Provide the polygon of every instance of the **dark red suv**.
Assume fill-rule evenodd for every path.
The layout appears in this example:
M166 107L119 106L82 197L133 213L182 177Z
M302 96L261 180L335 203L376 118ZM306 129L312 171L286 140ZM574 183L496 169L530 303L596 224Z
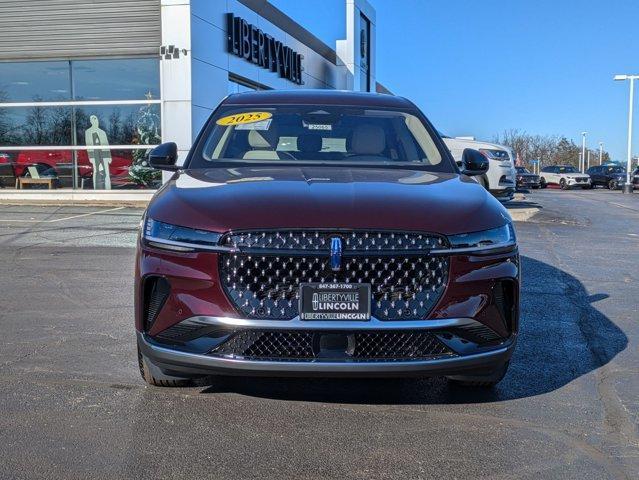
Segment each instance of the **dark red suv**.
M182 166L176 166L177 146L170 142L154 149L150 160L156 168L174 171L173 177L157 192L144 215L136 259L135 309L140 371L147 382L154 385L178 386L205 375L444 376L465 384L487 386L497 384L506 372L518 332L520 264L514 229L506 209L469 176L484 173L488 166L483 154L467 149L460 171L431 124L409 100L389 95L305 90L246 93L228 96L211 116Z

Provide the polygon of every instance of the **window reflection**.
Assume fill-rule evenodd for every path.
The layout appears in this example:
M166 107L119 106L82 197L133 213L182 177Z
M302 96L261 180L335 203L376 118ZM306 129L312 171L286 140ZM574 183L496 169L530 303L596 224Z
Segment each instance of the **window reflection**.
M141 59L132 59L43 62L0 62L0 188L16 188L16 179L42 177L43 182L27 181L20 188L40 188L44 186L55 188L104 189L131 188L157 188L161 182L160 172L149 168L147 160L148 148L121 148L130 145L155 145L161 143L160 105L156 103L101 105L76 105L73 101L143 101L160 99L159 61L155 58ZM42 105L42 101L53 102L71 102L70 106ZM28 103L28 106L11 106L6 103ZM76 151L77 146L88 148ZM62 149L46 148L57 146Z
M53 185L54 188L68 188L73 186L73 152L69 150L28 150L16 152L12 160L12 173L14 177L13 184L16 177L20 177L33 178L37 177L44 178L53 178L55 181ZM24 184L21 188L35 188L44 186L35 184L31 185Z
M253 87L237 82L233 80L229 79L227 89L228 94L240 93L247 92L251 92L257 90L257 88Z
M77 152L79 188L100 190L107 189L123 189L158 188L161 183L161 173L149 167L147 159L149 150L102 149L79 150Z
M71 107L52 107L35 105L30 107L22 107L0 108L0 145L10 146L61 145L72 145L71 126Z
M0 152L0 188L14 188L17 178L49 178L54 179L53 188L74 188L74 171L77 175L75 188L86 190L158 188L161 184L161 172L148 166L148 153L151 149L138 149L132 150L116 149L84 150L28 150L13 152ZM44 188L49 186L41 184L31 184L26 182L21 188Z
M134 100L148 98L159 99L159 65L157 59L120 59L116 60L99 60L75 61L71 62L73 74L74 94L76 100Z
M0 103L7 102L67 101L71 99L69 62L65 61L55 62L0 62Z
M95 145L104 144L105 139L109 145L127 145L136 144L152 145L160 143L161 137L160 104L146 104L141 105L89 106L75 107L76 134L78 145ZM106 135L100 143L96 143L98 131L103 131ZM89 136L88 131L92 132Z

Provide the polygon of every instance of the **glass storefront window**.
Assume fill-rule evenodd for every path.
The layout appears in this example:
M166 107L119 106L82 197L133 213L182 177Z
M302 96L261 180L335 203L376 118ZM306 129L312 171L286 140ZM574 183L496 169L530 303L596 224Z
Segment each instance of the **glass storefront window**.
M14 186L16 177L51 178L55 179L54 186L57 188L69 188L73 186L73 152L70 150L22 150L24 151L13 152L12 159L10 163L11 168L5 168L3 180L4 184Z
M69 61L57 61L55 62L0 62L0 103L15 102L62 101L71 100L71 87Z
M161 184L161 172L149 167L147 158L150 149L128 150L130 149L93 149L77 151L77 168L79 181L77 187L81 189L129 189L158 188Z
M257 88L246 85L242 83L237 82L229 78L227 91L229 95L230 94L238 93L249 92L257 90Z
M118 59L116 60L100 60L72 61L71 64L74 88L74 99L79 100L135 100L147 98L160 99L159 84L159 74L158 61L154 59Z
M161 143L161 136L159 60L154 58L142 59L132 59L41 62L0 63L0 188L14 187L18 177L40 176L54 179L54 188L103 189L132 188L158 188L161 183L161 173L148 167L147 156L151 146ZM25 188L38 188L44 185L25 182ZM91 104L92 100L110 104Z
M75 118L77 141L77 145L130 145L134 144L151 145L161 143L160 104L147 104L145 105L131 105L83 106L75 107Z
M40 150L25 150L14 152L0 153L0 186L6 188L14 188L17 177L28 177L53 178L55 188L73 188L75 175L75 188L85 190L158 188L161 184L161 172L148 166L148 154L151 149L115 149L61 150L44 149Z
M71 125L72 107L58 107L40 106L36 105L28 107L0 107L0 147L5 146L67 145L72 145Z

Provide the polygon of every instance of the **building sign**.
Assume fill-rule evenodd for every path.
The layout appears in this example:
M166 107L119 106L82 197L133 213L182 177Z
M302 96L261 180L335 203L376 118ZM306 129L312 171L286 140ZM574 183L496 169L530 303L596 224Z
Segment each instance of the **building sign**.
M227 26L228 52L237 56L242 57L251 62L273 72L278 72L279 76L297 84L302 84L302 67L301 63L303 56L248 22L241 18L235 16L231 13L227 13Z

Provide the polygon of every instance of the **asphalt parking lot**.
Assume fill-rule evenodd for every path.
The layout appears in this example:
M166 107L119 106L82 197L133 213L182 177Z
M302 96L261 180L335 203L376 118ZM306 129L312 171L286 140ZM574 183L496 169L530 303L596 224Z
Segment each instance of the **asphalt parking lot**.
M526 199L542 206L538 215L516 225L523 259L522 332L512 366L505 380L493 391L462 390L441 379L399 379L387 380L218 378L203 386L183 389L159 389L145 386L137 371L132 313L133 250L141 209L119 207L0 206L0 332L2 336L0 352L0 479L151 478L322 478L387 479L446 478L639 479L639 300L639 196L601 190L577 191L544 190L531 192Z

